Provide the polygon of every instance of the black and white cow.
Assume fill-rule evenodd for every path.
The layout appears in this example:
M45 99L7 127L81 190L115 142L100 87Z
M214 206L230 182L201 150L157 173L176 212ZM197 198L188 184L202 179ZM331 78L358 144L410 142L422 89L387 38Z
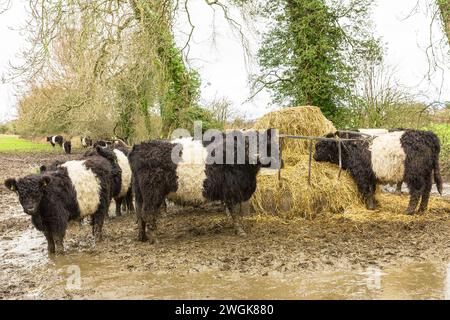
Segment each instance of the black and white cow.
M81 140L81 144L83 148L87 148L92 146L93 144L93 142L91 138L87 137L82 137Z
M113 143L113 142L105 140L97 140L93 145L94 149L95 148L98 146L105 148L106 148L112 145Z
M32 223L38 230L43 232L47 240L49 253L63 254L64 250L63 241L69 220L79 219L91 215L94 236L97 242L101 240L103 222L108 210L111 199L110 193L111 167L108 161L102 157L96 156L85 160L69 161L57 167L56 171L47 171L42 174L35 174L16 179L10 178L5 181L5 186L18 194L20 202L25 213L31 216Z
M71 154L71 148L72 150L71 142L69 141L64 141L63 144L63 148L66 154Z
M132 195L132 172L128 158L129 150L123 147L117 147L113 149L100 147L99 146L94 149L86 152L83 157L89 157L94 155L98 155L104 157L110 162L112 169L112 175L111 192L116 204L116 216L121 216L121 207L124 200L127 212L133 212L134 210Z
M146 226L150 229L150 242L156 242L157 215L166 198L177 203L197 205L207 202L218 201L224 203L231 214L235 231L239 235L246 235L241 223L240 204L249 200L256 188L256 178L259 168L273 164L265 160L272 158L271 146L273 130L267 130L261 134L264 148L268 148L267 157L258 155L259 149L255 150L249 147L248 140L244 139L239 139L233 143L226 143L226 139L219 143L207 143L189 138L184 138L171 141L151 141L134 146L129 156L131 166L133 174L135 199L139 226L139 241L147 241ZM213 156L220 155L219 150L223 150L223 160L234 151L234 161L222 164L212 161ZM245 149L245 161L238 162L236 157L238 146ZM180 155L180 160L174 162L173 153Z
M63 137L61 135L58 135L54 136L50 136L46 138L47 142L51 142L50 143L54 148L57 143L61 148L64 141Z
M408 186L410 193L410 201L406 213L413 214L421 197L419 211L426 211L428 204L432 183L433 175L438 191L442 194L442 179L440 175L439 163L440 143L438 137L430 131L407 130L391 132L375 137L371 140L351 141L342 141L342 165L350 174L355 181L368 209L375 209L376 203L374 196L377 183L397 183L404 181ZM338 143L334 141L321 141L316 144L315 161L325 161L338 164ZM336 137L335 133L325 136L331 138Z

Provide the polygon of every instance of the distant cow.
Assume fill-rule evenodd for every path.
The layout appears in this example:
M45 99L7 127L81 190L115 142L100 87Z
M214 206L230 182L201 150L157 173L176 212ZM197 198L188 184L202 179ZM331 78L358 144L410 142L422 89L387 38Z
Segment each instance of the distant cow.
M121 216L121 206L124 200L128 212L133 212L134 210L132 195L132 173L128 158L129 151L127 148L117 147L113 149L98 147L95 149L85 152L84 157L88 157L96 155L102 156L108 160L112 167L112 175L111 192L116 204L116 216Z
M69 220L79 219L88 216L92 216L93 233L96 240L101 241L103 221L107 214L111 199L110 193L111 167L108 161L102 157L97 156L83 160L67 162L56 168L56 171L49 171L42 174L34 174L18 179L10 178L5 181L5 186L18 194L20 202L25 213L31 216L32 223L38 230L43 232L47 240L49 253L63 254L64 250L63 241Z
M112 145L113 143L113 142L105 140L97 140L93 145L94 148L98 146L103 147L101 148L106 148Z
M64 141L63 144L63 148L66 154L71 154L71 142L69 141Z
M410 191L410 201L406 213L410 215L414 213L421 197L419 211L426 211L431 191L433 172L438 191L442 193L442 179L440 175L439 163L440 143L438 138L433 132L414 130L392 132L381 135L370 140L352 141L342 141L342 167L348 171L355 181L360 192L363 196L368 209L375 209L376 205L374 196L377 183L397 183L405 181ZM339 160L338 153L338 143L334 141L321 141L316 144L316 151L313 158L317 161L325 161L338 164ZM331 138L336 137L335 133L325 136Z
M82 137L81 140L81 144L83 148L87 148L92 146L93 144L93 140L88 137Z
M177 203L191 204L196 205L207 202L219 201L225 204L231 214L235 231L239 235L246 235L241 223L241 203L249 200L256 188L256 176L260 168L272 164L262 163L259 153L260 149L252 151L245 139L238 139L237 143L227 143L225 138L223 142L216 144L217 150L223 150L224 159L239 147L245 150L245 161L238 163L235 157L231 164L226 163L222 164L216 163L210 160L217 155L208 148L211 144L190 138L184 138L171 141L151 141L134 146L129 156L131 166L133 173L135 198L139 227L139 241L147 241L146 226L150 227L150 242L156 242L156 228L159 211L166 198ZM271 157L272 130L268 130L261 133L263 147L269 149L266 156ZM178 162L173 161L173 153L177 154L179 151L180 158Z
M61 135L58 135L54 136L50 136L46 138L46 141L50 143L54 148L57 143L61 148L64 141L63 137Z

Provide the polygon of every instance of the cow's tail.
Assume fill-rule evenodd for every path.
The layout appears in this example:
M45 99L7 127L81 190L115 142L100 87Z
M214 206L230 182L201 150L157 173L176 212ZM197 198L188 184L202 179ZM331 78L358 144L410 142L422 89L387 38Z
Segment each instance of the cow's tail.
M434 175L434 180L438 191L442 196L443 188L443 181L440 172L439 158L437 157L436 156L434 163L434 169L433 167Z

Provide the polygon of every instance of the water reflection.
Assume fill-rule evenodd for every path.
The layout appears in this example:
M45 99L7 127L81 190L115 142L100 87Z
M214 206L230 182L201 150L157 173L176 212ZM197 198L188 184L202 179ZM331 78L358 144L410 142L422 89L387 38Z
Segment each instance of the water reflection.
M74 292L74 297L110 299L114 298L123 299L377 299L450 299L450 266L428 263L412 264L395 268L381 269L377 267L370 267L361 272L322 272L310 274L284 274L276 272L263 276L248 276L244 274L229 272L217 272L209 271L184 274L141 272L129 271L109 265L95 259L86 262L80 254L79 261L68 261L67 257L55 265L59 268L59 273L67 273L67 268L76 265L80 267L81 289ZM65 286L68 279L63 279L56 286Z
M105 258L101 253L97 255L86 254L82 252L72 253L65 256L47 259L44 240L35 230L29 229L17 240L4 241L0 249L0 257L9 267L5 271L12 272L16 266L43 266L41 272L51 276L33 291L29 293L29 298L61 298L64 292L70 292L74 298L135 299L316 299L450 299L450 265L438 262L416 263L381 269L376 266L371 266L361 271L346 271L284 274L279 272L268 272L263 275L253 276L236 272L208 271L190 272L156 272L150 269L146 271L129 270L122 260L113 260Z

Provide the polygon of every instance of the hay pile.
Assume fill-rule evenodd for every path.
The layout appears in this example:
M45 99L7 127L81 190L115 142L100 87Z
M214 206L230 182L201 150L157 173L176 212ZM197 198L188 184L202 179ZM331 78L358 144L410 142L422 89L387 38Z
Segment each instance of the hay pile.
M356 185L349 175L344 170L338 179L339 168L331 164L312 161L311 187L308 183L308 160L309 148L308 141L304 140L284 139L283 148L283 158L286 167L281 171L281 180L278 180L278 174L268 175L262 173L258 177L257 189L252 199L252 206L255 211L260 213L290 217L300 216L305 217L312 217L322 212L333 213L343 213L348 207L363 207ZM311 136L321 136L337 130L332 123L324 117L319 108L310 106L304 106L284 109L267 114L254 125L254 129L277 128L281 134Z
M406 223L417 221L432 221L444 219L447 220L450 213L450 200L440 197L431 196L427 212L413 215L406 215L405 211L408 205L409 199L409 194L398 195L382 193L380 192L375 196L379 204L375 211L368 210L364 207L349 207L344 212L343 218L356 222L379 221L399 222Z
M303 155L297 158L299 161L295 166L288 166L281 170L281 179L278 180L278 174L266 175L263 173L258 176L258 180L257 189L252 198L252 206L255 212L272 215L279 215L285 217L304 217L311 218L322 212L333 213L343 213L347 208L352 207L364 208L354 182L347 172L343 171L338 179L338 167L332 164L324 163L312 162L312 166L311 187L308 183L308 155Z
M321 111L318 107L308 106L295 107L287 108L276 111L267 114L255 123L253 129L260 129L275 128L279 130L280 134L293 135L316 136L322 136L328 133L337 131L332 122L325 118ZM304 140L285 139L283 146L283 158L286 164L293 165L301 160L301 155L307 155L309 150L308 141Z
M356 184L347 172L343 171L338 179L339 167L329 163L312 161L311 187L308 183L308 145L306 141L300 140L285 139L283 150L283 158L285 162L285 167L281 172L281 177L279 181L277 171L272 170L272 174L268 175L266 171L262 171L258 177L257 189L251 200L252 208L258 213L288 217L302 217L311 218L319 214L330 214L337 219L343 218L358 221L386 220L408 222L422 219L429 220L431 215L433 219L439 219L450 213L450 201L432 197L429 206L429 212L424 215L408 216L404 214L409 200L409 195L402 196L383 194L378 189L376 197L379 203L378 209L374 211L367 210L357 190ZM254 125L255 129L276 128L283 134L310 136L320 136L336 130L331 122L324 117L319 108L307 106L303 107L289 108L267 114ZM333 216L339 213L344 215Z

